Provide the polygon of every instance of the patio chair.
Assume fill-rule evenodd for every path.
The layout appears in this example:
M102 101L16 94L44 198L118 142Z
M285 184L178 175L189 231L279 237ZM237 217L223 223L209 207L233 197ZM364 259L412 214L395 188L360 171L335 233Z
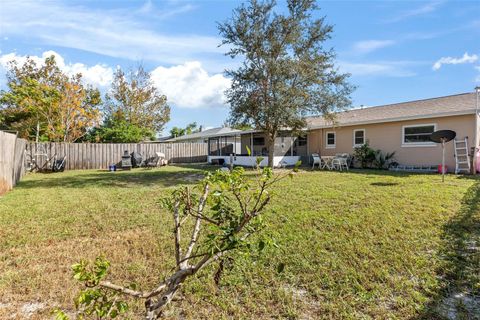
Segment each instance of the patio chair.
M320 169L321 165L321 159L319 155L320 154L314 153L311 155L313 160L312 163L312 168L313 170L316 164L317 164L319 169Z
M151 158L149 158L145 165L147 167L153 168L154 167L158 167L159 164L163 164L163 160L165 159L165 154L160 152L155 152L155 156Z
M58 158L55 156L52 166L52 171L55 172L62 172L65 170L66 162L66 156L64 156L60 158Z
M336 154L334 159L332 160L332 164L333 168L343 171L343 169L346 169L348 171L349 166L348 164L349 154L345 153L341 154Z

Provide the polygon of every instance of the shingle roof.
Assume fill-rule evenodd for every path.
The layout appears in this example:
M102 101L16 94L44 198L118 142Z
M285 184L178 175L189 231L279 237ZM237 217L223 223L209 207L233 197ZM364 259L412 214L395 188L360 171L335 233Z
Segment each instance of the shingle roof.
M336 114L336 126L346 126L359 124L389 122L407 120L437 117L465 114L474 114L476 106L476 93L465 93L456 95L392 104L365 108L363 109L354 109ZM332 127L333 123L321 117L307 117L308 128L313 128Z
M172 142L179 141L192 140L205 138L217 136L227 135L231 134L235 132L243 132L240 130L234 129L227 127L217 127L219 128L214 128L205 130L200 132L192 133L194 134L185 135L170 139L166 140L166 142Z

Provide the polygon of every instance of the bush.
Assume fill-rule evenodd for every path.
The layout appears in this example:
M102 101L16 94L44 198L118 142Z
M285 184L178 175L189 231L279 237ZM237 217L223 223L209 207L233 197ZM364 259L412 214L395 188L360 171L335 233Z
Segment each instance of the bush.
M376 150L372 149L369 145L368 141L361 146L354 149L354 159L360 163L361 168L387 169L393 161L394 159L395 152L388 153L388 152L385 153L378 149Z
M388 153L385 153L380 150L376 150L375 153L375 158L372 163L375 168L378 169L388 169L394 158L395 152Z
M367 168L371 167L372 164L375 159L375 150L374 150L369 146L369 142L367 141L366 143L359 147L354 148L354 159L360 163L361 168Z

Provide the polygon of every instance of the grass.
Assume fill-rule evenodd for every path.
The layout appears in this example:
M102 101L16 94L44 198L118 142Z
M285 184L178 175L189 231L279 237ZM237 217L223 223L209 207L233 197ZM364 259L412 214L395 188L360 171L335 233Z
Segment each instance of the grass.
M268 226L259 236L271 236L280 247L269 247L263 255L244 256L228 268L217 289L207 270L185 286L185 299L174 306L169 314L172 319L182 316L187 319L269 319L278 318L301 319L431 319L453 314L459 318L476 319L480 292L480 180L449 175L443 184L437 175L417 175L371 171L357 171L348 173L312 171L302 171L292 180L282 181L276 188L275 200L265 215ZM172 222L169 213L158 207L158 199L179 184L192 184L206 167L194 166L169 166L161 169L111 173L96 171L75 171L56 174L30 174L13 190L0 199L0 319L13 313L20 314L20 309L25 303L40 302L44 307L31 318L45 319L53 307L71 308L73 298L79 287L71 277L70 265L82 258L92 259L102 253L113 263L109 280L126 283L135 282L146 289L152 286L173 266ZM286 266L284 272L277 274L277 266L283 262ZM133 313L141 310L140 304L134 304Z

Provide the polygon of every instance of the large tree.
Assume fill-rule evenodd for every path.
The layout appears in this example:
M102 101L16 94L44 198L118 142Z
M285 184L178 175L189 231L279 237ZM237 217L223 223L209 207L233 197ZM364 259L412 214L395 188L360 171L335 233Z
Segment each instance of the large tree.
M170 118L170 108L167 102L166 96L161 94L153 84L149 74L141 65L137 68L133 69L126 73L122 69L118 68L114 76L111 89L106 96L104 125L100 129L100 139L105 142L137 142L154 137L156 133L162 130ZM139 141L120 141L125 136L129 136L131 139ZM106 136L101 133L106 131L110 132Z
M77 74L70 77L61 71L53 55L46 58L42 65L37 65L35 61L29 58L21 65L14 61L10 62L7 75L7 82L8 90L0 92L0 98L2 119L1 128L17 131L21 137L53 141L74 142L85 135L88 129L97 123L99 116L98 106L101 102L100 94L98 90L82 84L82 74Z
M288 128L295 132L305 127L305 115L323 115L331 117L334 111L346 108L350 105L350 97L353 87L347 82L349 75L340 73L335 66L335 51L325 48L325 42L331 37L332 27L325 23L325 18L315 18L318 8L313 0L288 0L285 14L282 9L276 9L276 2L251 0L247 5L243 4L233 11L233 17L217 26L223 38L222 45L228 45L229 49L227 53L230 57L243 59L241 66L235 70L227 70L226 74L232 79L231 89L227 90L227 99L231 106L230 119L231 124L248 124L265 132L267 136L269 166L273 167L274 142L280 130Z

